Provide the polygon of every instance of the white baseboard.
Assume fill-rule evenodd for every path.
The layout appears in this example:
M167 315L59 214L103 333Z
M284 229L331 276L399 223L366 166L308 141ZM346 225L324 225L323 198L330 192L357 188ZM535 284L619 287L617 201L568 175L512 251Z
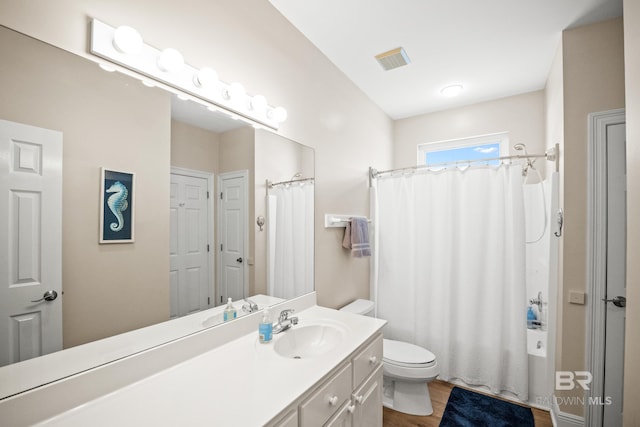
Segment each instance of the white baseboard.
M567 413L560 411L558 404L557 404L554 396L553 404L550 412L552 423L554 427L578 427L576 426L584 427L585 423L585 418L573 414Z

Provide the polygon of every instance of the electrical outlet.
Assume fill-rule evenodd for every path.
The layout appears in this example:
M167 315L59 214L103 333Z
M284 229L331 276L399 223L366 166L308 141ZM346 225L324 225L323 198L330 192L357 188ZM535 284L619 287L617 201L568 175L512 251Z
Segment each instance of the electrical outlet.
M585 303L585 294L584 292L574 291L569 291L569 303L573 304L584 305Z

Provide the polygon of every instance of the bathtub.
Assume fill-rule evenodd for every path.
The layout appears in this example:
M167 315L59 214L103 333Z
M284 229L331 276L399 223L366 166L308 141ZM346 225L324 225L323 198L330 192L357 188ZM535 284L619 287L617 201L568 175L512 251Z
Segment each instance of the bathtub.
M547 405L549 393L549 362L547 350L547 346L548 332L538 329L527 329L527 336L528 368L529 392L529 399L528 404L532 406L544 409L550 409Z

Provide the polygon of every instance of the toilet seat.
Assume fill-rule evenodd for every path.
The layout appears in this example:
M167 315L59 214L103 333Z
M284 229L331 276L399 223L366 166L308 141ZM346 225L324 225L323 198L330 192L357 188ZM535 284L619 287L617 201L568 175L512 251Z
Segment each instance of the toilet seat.
M435 365L436 361L435 355L426 349L416 345L405 342L388 339L383 339L383 361L394 366L410 368L427 368Z

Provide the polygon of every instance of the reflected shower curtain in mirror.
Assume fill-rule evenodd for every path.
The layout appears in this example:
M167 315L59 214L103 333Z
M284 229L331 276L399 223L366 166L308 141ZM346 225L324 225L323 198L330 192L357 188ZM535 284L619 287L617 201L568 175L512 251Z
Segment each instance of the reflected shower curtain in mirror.
M389 321L384 331L385 337L415 343L435 353L443 380L460 379L471 385L487 385L493 392L508 391L526 401L528 396L528 362L526 346L525 239L524 210L521 167L517 165L503 165L497 168L484 167L438 171L381 177L376 180L376 220L378 260L374 274L378 274L377 297L378 316Z
M314 216L314 184L306 181L304 185L296 184L278 186L270 189L267 202L268 212L267 234L268 284L269 295L284 298L291 298L313 291L314 287L314 240L313 236L314 228L313 220Z

